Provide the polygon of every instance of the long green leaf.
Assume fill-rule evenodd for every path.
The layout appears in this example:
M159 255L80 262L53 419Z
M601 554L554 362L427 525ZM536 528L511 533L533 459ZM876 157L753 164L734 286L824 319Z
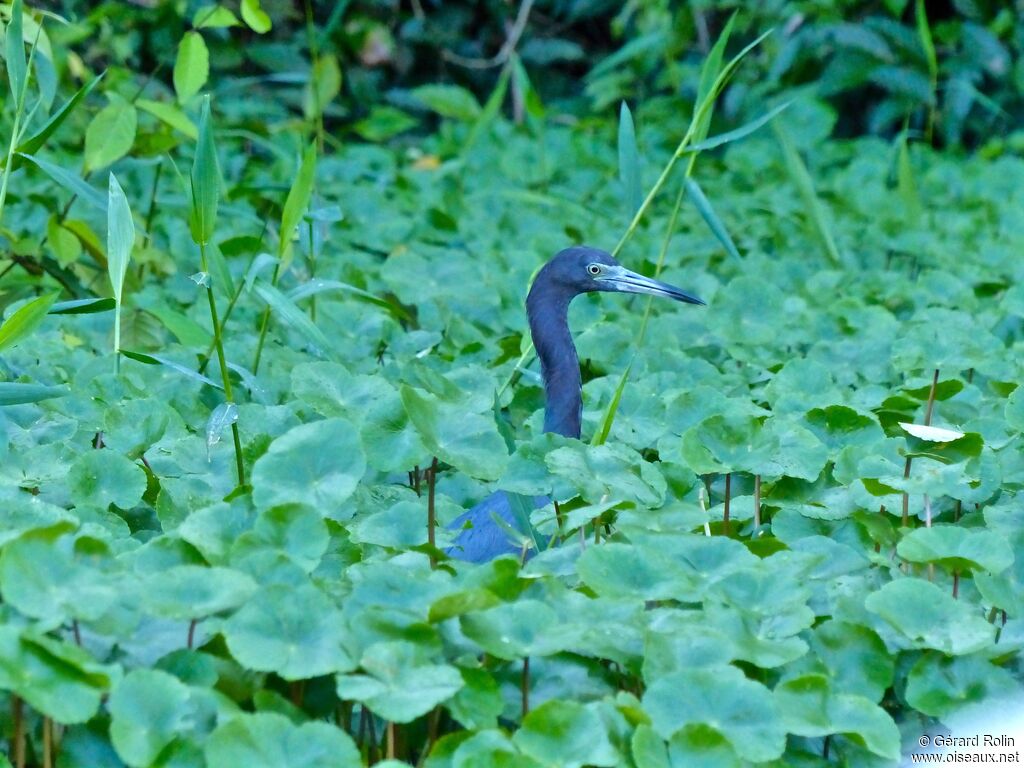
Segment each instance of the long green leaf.
M511 64L504 67L494 88L474 122L460 153L461 157L465 158L475 145L483 133L491 124L500 112L501 107L504 102L511 74Z
M930 78L933 84L936 82L938 71L937 56L926 12L926 5L924 0L916 0L915 15L917 30L927 63Z
M55 133L82 101L95 87L103 77L105 73L100 73L88 83L80 88L36 133L21 142L17 147L17 152L24 154L32 154L39 150L51 136Z
M292 243L292 236L310 202L315 181L317 155L315 141L304 152L298 173L289 191L283 208L278 253L282 270L286 269L291 259Z
M59 292L54 292L33 299L21 307L8 318L0 327L0 351L10 348L29 335L43 320L59 295Z
M778 123L773 123L772 126L783 153L788 172L802 197L815 231L829 260L836 266L843 265L843 259L835 243L827 213L815 189L813 181L803 160L789 138L784 128Z
M253 289L267 304L275 315L306 337L321 355L330 356L332 345L320 329L311 321L309 317L296 306L294 302L270 284L258 280L254 285Z
M897 181L898 192L903 201L908 221L912 224L919 223L922 213L922 207L914 176L909 149L907 131L905 127L900 136L898 142Z
M218 389L223 389L222 385L190 368L162 356L121 349L120 354L130 359L149 365L161 365L171 369L191 379Z
M109 311L115 309L116 303L114 299L110 298L86 298L55 303L50 309L48 314L54 315L75 314L89 314Z
M341 281L317 279L302 284L290 291L287 295L294 302L298 302L306 298L323 293L335 291L349 293L363 300L386 310L398 319L409 321L413 319L400 305L394 304L365 290Z
M711 116L710 109L701 114L702 108L709 100L713 101L717 94L713 92L715 83L721 72L724 55L736 18L736 11L730 17L704 62L701 71L691 124L694 134L693 138L698 141L704 139L709 129Z
M33 155L20 153L18 156L30 161L42 170L61 186L73 194L99 209L105 212L107 205L107 199L103 194L86 182L79 176L60 166Z
M637 145L634 122L628 105L623 101L620 108L618 135L618 147L619 175L623 187L627 216L631 218L636 212L642 202L642 194L640 172L640 157Z
M107 216L107 260L108 272L115 300L119 305L122 300L124 280L135 239L135 229L130 208L124 192L112 171L109 176Z
M115 176L111 171L108 183L107 236L107 267L115 301L114 334L115 365L119 371L120 325L124 281L135 240L135 229L130 208L126 196Z
M740 254L723 223L714 210L710 202L697 182L692 178L687 178L685 182L687 193L690 199L715 236L730 255L740 261Z
M11 18L6 30L5 51L5 59L9 82L15 105L21 106L27 73L27 66L23 35L23 0L13 0L11 7Z
M597 446L605 443L610 433L632 366L632 359L621 375L620 379L607 409L606 409L598 428L592 437L591 441L591 445Z
M66 388L16 382L1 382L0 387L0 406L4 406L33 403L48 399L65 396L70 393Z
M199 128L199 136L191 176L192 198L192 214L190 220L190 228L193 240L198 244L207 244L213 236L215 228L219 196L220 176L215 147L210 109L210 98L207 94L203 100Z
M765 114L735 129L687 146L684 151L688 153L697 153L713 149L728 143L742 139L758 130L791 105L793 101L788 101L774 108Z

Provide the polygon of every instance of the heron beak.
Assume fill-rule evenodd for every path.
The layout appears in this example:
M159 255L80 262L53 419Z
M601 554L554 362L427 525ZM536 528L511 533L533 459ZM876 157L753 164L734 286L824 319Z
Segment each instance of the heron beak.
M609 290L666 297L674 300L697 305L707 305L703 300L666 283L639 274L622 267L617 267L597 280L609 286Z

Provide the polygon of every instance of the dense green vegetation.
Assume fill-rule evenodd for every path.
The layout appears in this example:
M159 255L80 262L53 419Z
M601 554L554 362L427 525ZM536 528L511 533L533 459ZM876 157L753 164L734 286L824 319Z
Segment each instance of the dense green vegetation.
M540 4L506 54L499 54L516 14L475 19L479 11L339 3L307 18L264 0L211 6L101 4L64 20L18 3L0 8L5 27L0 219L0 692L1 765L30 766L571 766L892 765L945 722L1022 699L1024 626L1023 395L1024 165L1000 127L1021 99L1013 83L969 72L968 41L991 38L1014 71L1016 20L982 10L928 23L921 3L774 5L729 21L722 2L684 13L651 5ZM706 309L612 295L578 298L570 312L584 373L584 442L542 434L542 393L522 307L531 275L554 251L577 241L617 251L623 263L700 294ZM447 523L495 488L560 500L535 512L524 554L475 567L446 558ZM490 69L403 70L439 49L496 60ZM950 104L957 77L974 84L965 110ZM573 51L591 44L608 57L588 68ZM416 36L419 13L449 37ZM925 76L925 90L895 89L908 72ZM842 65L851 74L840 89L827 75Z

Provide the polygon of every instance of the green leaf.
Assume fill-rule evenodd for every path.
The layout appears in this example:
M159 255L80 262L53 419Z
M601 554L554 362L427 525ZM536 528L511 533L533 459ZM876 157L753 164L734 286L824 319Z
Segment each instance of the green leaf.
M257 591L257 585L248 575L232 569L194 565L177 565L154 573L146 580L143 592L143 604L146 610L153 615L176 620L193 620L234 609L245 603Z
M325 722L312 721L297 725L276 712L275 713L239 714L217 726L205 745L206 765L210 768L340 768L361 768L363 762L353 741L345 732Z
M994 627L974 612L970 606L954 599L951 595L934 584L917 578L901 578L886 584L865 599L865 608L877 614L909 641L911 647L932 648L951 655L963 655L977 651L991 644L995 631Z
M36 298L26 303L11 315L0 327L0 351L13 347L33 332L42 322L59 295L59 291Z
M223 28L240 26L240 22L232 11L220 5L205 5L198 8L193 15L192 24L195 29L212 28Z
M401 398L408 416L428 450L442 460L476 477L483 479L497 479L504 470L508 457L506 447L492 419L480 414L466 413L462 402L453 403L404 384L400 389Z
M536 600L524 599L514 603L507 603L482 611L461 615L460 620L463 633L477 644L486 652L501 659L512 660L532 656L550 655L563 649L554 629L560 622L554 610L545 603Z
M739 252L720 218L716 214L710 202L697 182L692 178L688 177L685 181L686 191L691 201L728 254L737 260L741 258Z
M132 768L145 768L153 763L164 749L190 725L191 712L189 688L175 677L165 672L148 669L135 669L128 673L112 691L108 705L111 717L110 732L112 743L120 758Z
M4 406L39 402L44 400L67 396L70 392L67 388L61 387L12 382L0 382L0 407Z
M761 762L781 757L786 745L786 732L771 692L759 683L748 680L737 667L723 665L703 669L683 670L654 681L645 692L642 700L644 709L650 717L654 729L666 740L685 730L692 733L694 727L716 731L740 758L753 762Z
M199 383L222 390L222 385L203 375L194 370L162 356L148 354L129 350L121 349L120 353L130 359L149 365L162 365Z
M303 96L303 108L306 118L316 118L324 114L325 109L340 93L342 82L342 74L337 59L334 55L326 55L321 53L312 66L310 73L310 79L306 86Z
M479 103L470 91L458 86L450 85L431 84L417 87L412 92L412 96L429 109L442 117L467 122L472 122L480 116L481 110Z
M242 0L240 7L241 14L243 20L251 29L259 34L263 34L269 31L272 25L270 17L260 6L260 0Z
M728 143L737 141L755 132L769 122L776 116L791 105L793 101L787 101L777 106L761 116L733 130L687 145L683 152L690 154L694 154L713 149Z
M513 741L526 754L545 764L551 764L572 768L581 768L585 765L600 766L615 766L621 764L621 757L610 741L605 724L595 709L573 701L551 700L530 711L523 720L521 727L513 736Z
M925 57L931 82L935 83L938 73L938 66L936 53L927 16L924 0L916 0L915 9L915 19L919 38Z
M202 35L195 31L188 31L183 36L179 46L173 72L173 80L179 103L186 102L199 92L207 81L209 76L209 53Z
M1017 432L1024 432L1024 386L1018 386L1010 395L1007 400L1004 410L1004 417L1008 425Z
M5 60L10 88L16 108L20 109L23 103L24 92L26 88L27 66L23 35L23 0L12 0L10 8L10 20L5 31Z
M271 284L260 280L253 285L253 289L260 298L264 300L278 318L302 334L310 344L316 355L333 357L334 346L324 334L302 310L297 307L295 303Z
M806 214L809 219L826 255L833 266L838 267L844 265L844 260L835 242L832 225L827 210L818 195L809 171L799 153L790 140L786 131L779 123L773 123L772 126L783 153L785 163L791 179L802 197Z
M366 471L365 457L357 430L347 419L332 418L295 427L274 441L268 450L255 464L252 477L253 501L259 510L291 503L301 504L327 517L339 514Z
M377 715L393 722L407 723L427 713L437 705L447 700L462 688L463 680L458 670L447 664L435 664L424 658L419 646L409 642L397 641L376 643L365 652L359 666L369 674L355 675L338 675L337 680L337 694L342 700L363 702Z
M627 104L623 101L620 108L618 139L619 178L622 183L627 220L631 219L639 208L642 200L642 194L640 172L640 156L637 145L634 124L632 115Z
M308 582L295 585L271 585L263 588L221 626L230 653L240 664L252 670L276 673L286 680L299 680L353 669L355 664L343 645L347 632L340 611L324 593Z
M86 96L91 92L102 78L105 73L101 73L79 89L57 112L53 114L45 124L31 136L21 141L16 148L17 153L33 154L43 147L48 139L55 133Z
M69 486L77 504L90 504L105 507L112 503L123 509L129 509L139 503L146 488L146 476L142 467L122 455L111 450L88 450L73 463L68 475Z
M64 315L89 314L109 311L115 309L116 303L113 298L93 298L89 299L81 299L58 302L51 306L48 314L55 315Z
M926 563L936 563L952 571L984 571L997 574L1009 567L1014 561L1014 553L1003 537L992 531L972 529L951 525L937 525L932 527L915 529L906 535L897 545L897 555L911 562Z
M138 108L152 115L162 122L194 141L198 140L199 135L197 126L192 121L182 110L172 104L145 99L139 99L134 103Z
M56 164L30 154L19 154L19 156L30 161L36 165L67 191L95 207L105 211L107 203L107 198L77 175Z
M83 649L43 635L35 635L18 627L7 624L0 628L0 688L16 693L37 712L65 725L86 722L97 713L102 696L109 690L112 676L117 672L117 667L107 667L99 664Z
M706 57L701 69L691 126L696 140L702 140L707 134L710 124L712 115L711 106L716 98L715 83L722 73L722 63L727 45L730 38L737 14L734 12L728 19L714 45Z
M48 622L61 622L71 618L94 621L108 611L118 598L117 584L108 572L111 564L105 545L93 539L78 540L73 532L74 524L63 522L44 528L31 530L6 545L0 555L0 588L4 601L28 616Z
M632 366L632 361L626 366L621 375L608 406L603 415L600 424L591 439L590 444L594 446L603 445L607 440L624 392Z
M130 150L135 140L137 125L137 111L134 105L120 98L116 98L96 114L86 130L84 153L85 157L84 168L85 173L109 166L126 155Z
M135 228L128 202L124 193L114 174L110 172L107 213L107 259L108 273L113 291L115 302L121 305L124 281L135 240Z
M907 677L906 691L907 703L916 710L933 717L945 718L966 705L977 702L995 701L1008 696L1019 696L1020 689L1009 670L996 666L988 660L977 656L951 657L928 651L911 668Z
M197 146L191 173L192 209L190 220L190 230L194 241L198 244L208 244L212 238L215 230L218 205L220 182L220 174L214 140L209 96L205 96L202 105Z
M292 237L296 228L300 222L303 213L308 207L315 182L317 153L315 142L310 144L304 152L300 166L288 194L283 208L279 238L278 257L281 263L280 267L282 271L286 269L291 259Z

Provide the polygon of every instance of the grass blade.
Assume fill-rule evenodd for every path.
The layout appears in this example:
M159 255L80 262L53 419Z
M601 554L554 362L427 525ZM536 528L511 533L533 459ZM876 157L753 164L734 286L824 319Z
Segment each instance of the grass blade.
M210 241L214 232L218 206L220 178L210 114L210 96L204 96L199 127L199 136L191 175L192 199L192 214L190 220L190 229L194 242L204 245Z
M278 253L278 257L281 261L280 270L286 269L291 259L292 243L292 236L310 202L315 181L317 155L315 141L304 152L298 173L289 191L283 208Z
M0 351L10 348L28 336L43 320L59 295L59 292L54 292L33 299L21 307L8 318L0 327Z
M737 260L742 259L739 252L723 223L714 210L710 202L697 182L691 178L687 178L685 182L687 193L690 199L715 236L730 255Z
M124 281L135 240L135 229L130 208L122 188L112 171L109 176L107 220L107 268L115 300L114 343L115 367L119 371L120 323Z
M791 105L793 101L788 101L778 106L761 116L731 131L714 136L691 145L684 149L685 153L697 153L713 149L723 145L744 138L758 130Z
M21 105L27 76L27 66L23 36L23 0L13 0L11 7L11 17L6 30L5 51L5 60L8 74L8 78L15 105Z
M631 218L639 208L642 200L642 195L640 173L640 156L637 146L634 122L628 106L625 101L621 102L618 135L618 148L619 170L620 179L623 187L627 216Z
M908 133L905 127L898 140L897 179L898 192L903 202L906 211L908 222L916 225L920 220L922 213L922 207L915 180L909 150Z
M597 446L605 443L608 437L622 397L632 366L632 360L623 372L607 409L604 414L597 430L592 437L591 441L591 445Z
M114 299L110 298L88 298L84 299L72 300L55 303L50 309L48 313L52 315L77 314L88 314L109 311L115 308L116 303Z
M710 124L710 109L704 117L700 116L701 107L706 103L709 97L714 100L713 90L717 79L720 74L725 50L729 41L736 17L735 11L730 17L704 62L701 72L696 99L694 105L694 113L691 119L691 128L694 133L694 138L699 141L706 137Z
M20 153L19 156L32 162L67 191L105 212L107 205L107 198L77 175L60 166L33 155Z
M149 365L161 365L171 369L193 380L220 390L222 386L215 381L201 374L194 370L162 356L127 350L121 350L121 354L130 359Z
M66 396L70 392L62 387L57 387L15 382L1 382L0 387L0 406L4 406L33 403L48 399Z
M397 319L408 322L414 318L401 306L381 298L365 290L341 281L317 279L313 279L291 290L287 295L293 302L298 302L304 299L327 292L338 291L349 293L360 299L386 310Z
M783 152L787 169L803 200L814 229L829 260L836 266L842 266L844 261L835 243L825 207L818 196L808 169L782 126L776 122L772 125Z
M35 134L24 140L17 146L16 151L22 154L32 154L42 148L45 143L60 127L81 102L95 87L103 77L105 73L100 73L88 83L80 88Z
M328 355L331 345L329 341L323 333L295 303L276 288L269 284L258 280L254 285L254 291L265 301L272 311L286 323L305 336L310 343L321 356Z

